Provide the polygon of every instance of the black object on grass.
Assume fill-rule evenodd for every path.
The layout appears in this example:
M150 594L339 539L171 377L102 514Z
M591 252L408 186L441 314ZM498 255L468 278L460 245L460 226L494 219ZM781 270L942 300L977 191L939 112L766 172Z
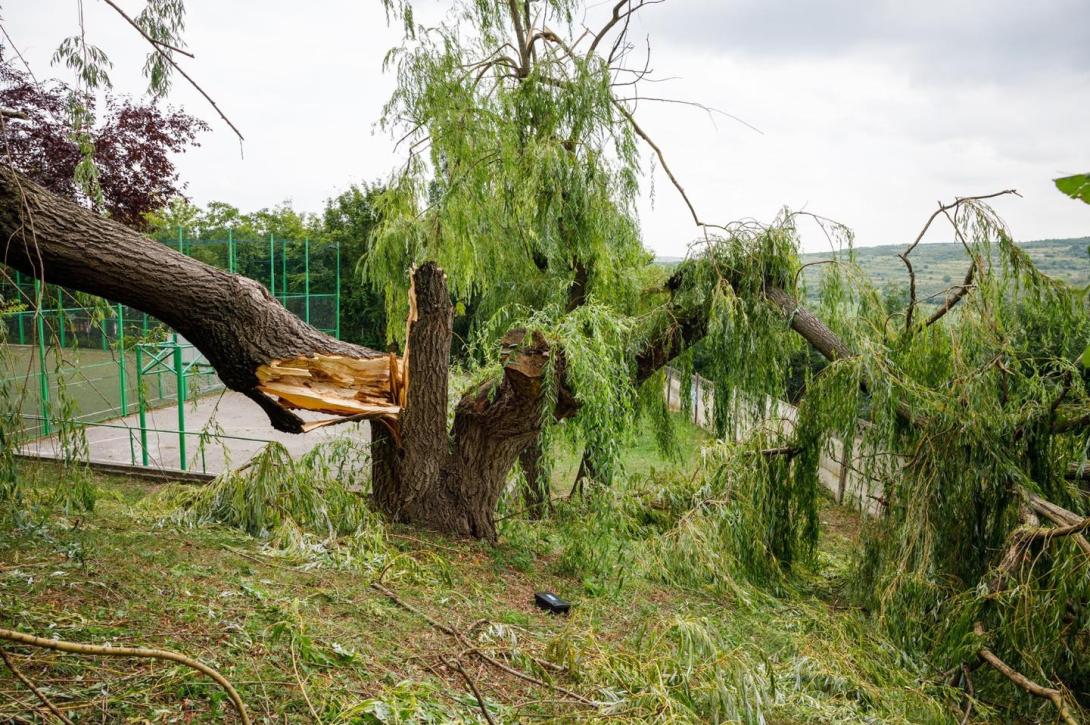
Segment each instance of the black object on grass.
M540 608L558 614L567 613L572 605L551 592L535 592L535 603Z

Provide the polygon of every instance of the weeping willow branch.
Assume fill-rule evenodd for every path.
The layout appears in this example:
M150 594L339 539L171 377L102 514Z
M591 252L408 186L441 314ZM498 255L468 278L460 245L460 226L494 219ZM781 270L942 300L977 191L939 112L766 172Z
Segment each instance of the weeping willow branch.
M1084 461L1080 463L1074 463L1070 465L1065 473L1065 479L1076 481L1085 481L1090 480L1090 462Z
M209 94L188 74L182 69L169 53L164 50L164 44L153 39L117 5L111 0L103 0L119 14L143 36L158 54L164 58L189 84L201 94L217 113L220 117L232 130L241 142L245 139L239 130L220 108ZM165 46L171 50L179 50L170 46ZM188 55L183 51L178 51Z
M969 268L962 283L952 295L946 297L943 303L926 321L925 326L930 326L939 320L949 312L970 291L977 265L975 262L970 264Z
M699 227L715 226L704 223L700 218L686 191L671 169L662 150L638 123L633 114L626 109L621 102L613 97L612 102L615 107L626 119L635 133L650 146L655 153L663 169L673 185L682 197L695 223Z
M1078 725L1078 721L1072 715L1061 692L1056 689L1040 685L1013 669L986 647L981 647L978 656L1018 686L1028 693L1051 701L1057 709L1062 720L1069 725ZM985 632L981 623L974 623L974 632L978 637L985 638Z
M217 671L198 661L181 654L165 650L131 647L119 647L84 644L38 637L12 630L0 628L0 639L24 645L86 655L147 658L164 660L178 663L199 671L215 681L226 693L235 707L244 725L250 725L250 719L243 701L237 691L229 681Z
M906 266L910 277L909 301L906 312L906 331L911 329L915 309L917 305L916 280L914 272L908 257L920 243L932 224L940 215L944 215L950 221L956 235L964 246L965 242L956 223L949 215L949 211L954 210L956 217L956 212L963 204L991 199L1010 194L1021 196L1013 188L989 194L956 198L953 202L946 204L939 202L938 207L927 220L914 240L899 256ZM967 276L966 283L962 285L962 292L939 317L945 314L967 292L966 288L971 281L971 276ZM971 261L975 266L976 260L972 257ZM927 324L932 324L934 320L929 320Z
M1038 537L1050 539L1056 537L1071 536L1076 544L1090 557L1090 543L1082 534L1090 525L1090 517L1082 517L1034 494L1028 496L1029 506L1038 514L1047 518L1055 524L1056 528L1046 528L1034 533Z

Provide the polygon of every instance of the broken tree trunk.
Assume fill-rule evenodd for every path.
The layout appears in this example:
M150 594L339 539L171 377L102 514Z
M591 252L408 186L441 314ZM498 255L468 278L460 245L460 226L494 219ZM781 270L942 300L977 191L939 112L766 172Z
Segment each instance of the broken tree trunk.
M4 242L2 262L40 280L111 299L154 316L184 336L207 358L228 388L244 393L260 405L276 429L297 433L313 428L292 411L300 409L371 421L374 435L374 494L376 505L396 519L455 534L491 539L495 538L494 509L519 452L539 435L543 421L543 378L548 368L562 374L563 365L546 366L550 350L540 335L524 342L522 332L511 333L505 341L506 363L502 377L473 388L457 405L452 430L447 430L447 396L452 307L442 270L429 263L414 272L406 360L340 341L317 331L290 313L257 282L201 263L49 192L4 166L0 166L0 238ZM561 417L572 414L577 405L564 389L552 414Z
M379 508L396 520L420 524L445 532L490 540L496 539L494 512L510 471L523 450L538 438L547 415L564 418L576 411L576 403L562 387L554 411L543 411L545 378L550 348L539 335L528 341L520 330L508 334L504 341L504 368L502 378L482 383L464 395L455 408L454 420L449 436L446 428L449 351L452 332L452 309L443 271L433 264L422 265L413 275L418 318L409 326L408 395L401 416L402 446L396 446L390 433L372 428L376 441L373 469L373 487ZM563 376L562 361L558 361L556 374Z

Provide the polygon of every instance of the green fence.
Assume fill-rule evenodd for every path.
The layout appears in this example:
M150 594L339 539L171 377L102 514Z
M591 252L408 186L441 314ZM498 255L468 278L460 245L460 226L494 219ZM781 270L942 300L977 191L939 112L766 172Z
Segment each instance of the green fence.
M284 306L306 322L328 334L340 338L341 249L339 243L323 244L313 243L307 238L292 240L275 238L236 240L230 232L226 239L208 240L187 238L180 228L177 238L163 243L185 254L263 283Z
M0 381L8 401L18 407L23 433L28 439L52 435L63 424L93 425L133 414L140 419L132 447L132 463L149 465L146 410L173 405L178 409L177 430L156 429L152 432L177 434L184 469L187 437L206 434L186 429L184 403L205 394L223 390L223 384L196 350L162 323L137 310L71 292L10 271L0 287L6 307L19 304L25 308L2 315L5 354L0 357ZM226 240L193 240L181 232L168 245L194 258L261 281L288 309L319 330L340 337L340 244L315 245L308 240L236 240L229 234Z

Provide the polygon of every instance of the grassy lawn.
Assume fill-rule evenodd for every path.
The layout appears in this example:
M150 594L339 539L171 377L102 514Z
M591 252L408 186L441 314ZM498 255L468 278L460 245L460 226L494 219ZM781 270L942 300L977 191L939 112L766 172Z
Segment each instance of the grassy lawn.
M503 522L499 546L455 540L370 519L357 533L334 541L300 535L293 545L276 547L223 524L194 524L175 515L176 490L119 478L93 477L98 503L89 514L55 509L0 533L0 625L41 636L91 643L167 648L195 657L218 669L239 689L255 722L486 722L472 688L476 688L495 722L925 722L955 720L956 697L929 681L920 664L882 640L871 621L844 605L837 593L859 523L851 512L825 505L825 531L814 569L795 577L775 595L732 579L682 587L640 562L680 522L660 492L663 473L687 477L698 463L701 432L685 426L681 434L687 454L681 462L662 461L647 434L628 450L626 487L559 504L551 520L531 523L516 515ZM12 662L76 722L237 722L230 702L209 679L183 666L145 659L90 657L5 645ZM0 666L0 721L45 721L32 694ZM533 592L548 589L575 603L569 616L553 616L534 608ZM61 469L29 464L23 470L30 491L52 487ZM554 466L555 489L566 493L578 461L573 451Z

